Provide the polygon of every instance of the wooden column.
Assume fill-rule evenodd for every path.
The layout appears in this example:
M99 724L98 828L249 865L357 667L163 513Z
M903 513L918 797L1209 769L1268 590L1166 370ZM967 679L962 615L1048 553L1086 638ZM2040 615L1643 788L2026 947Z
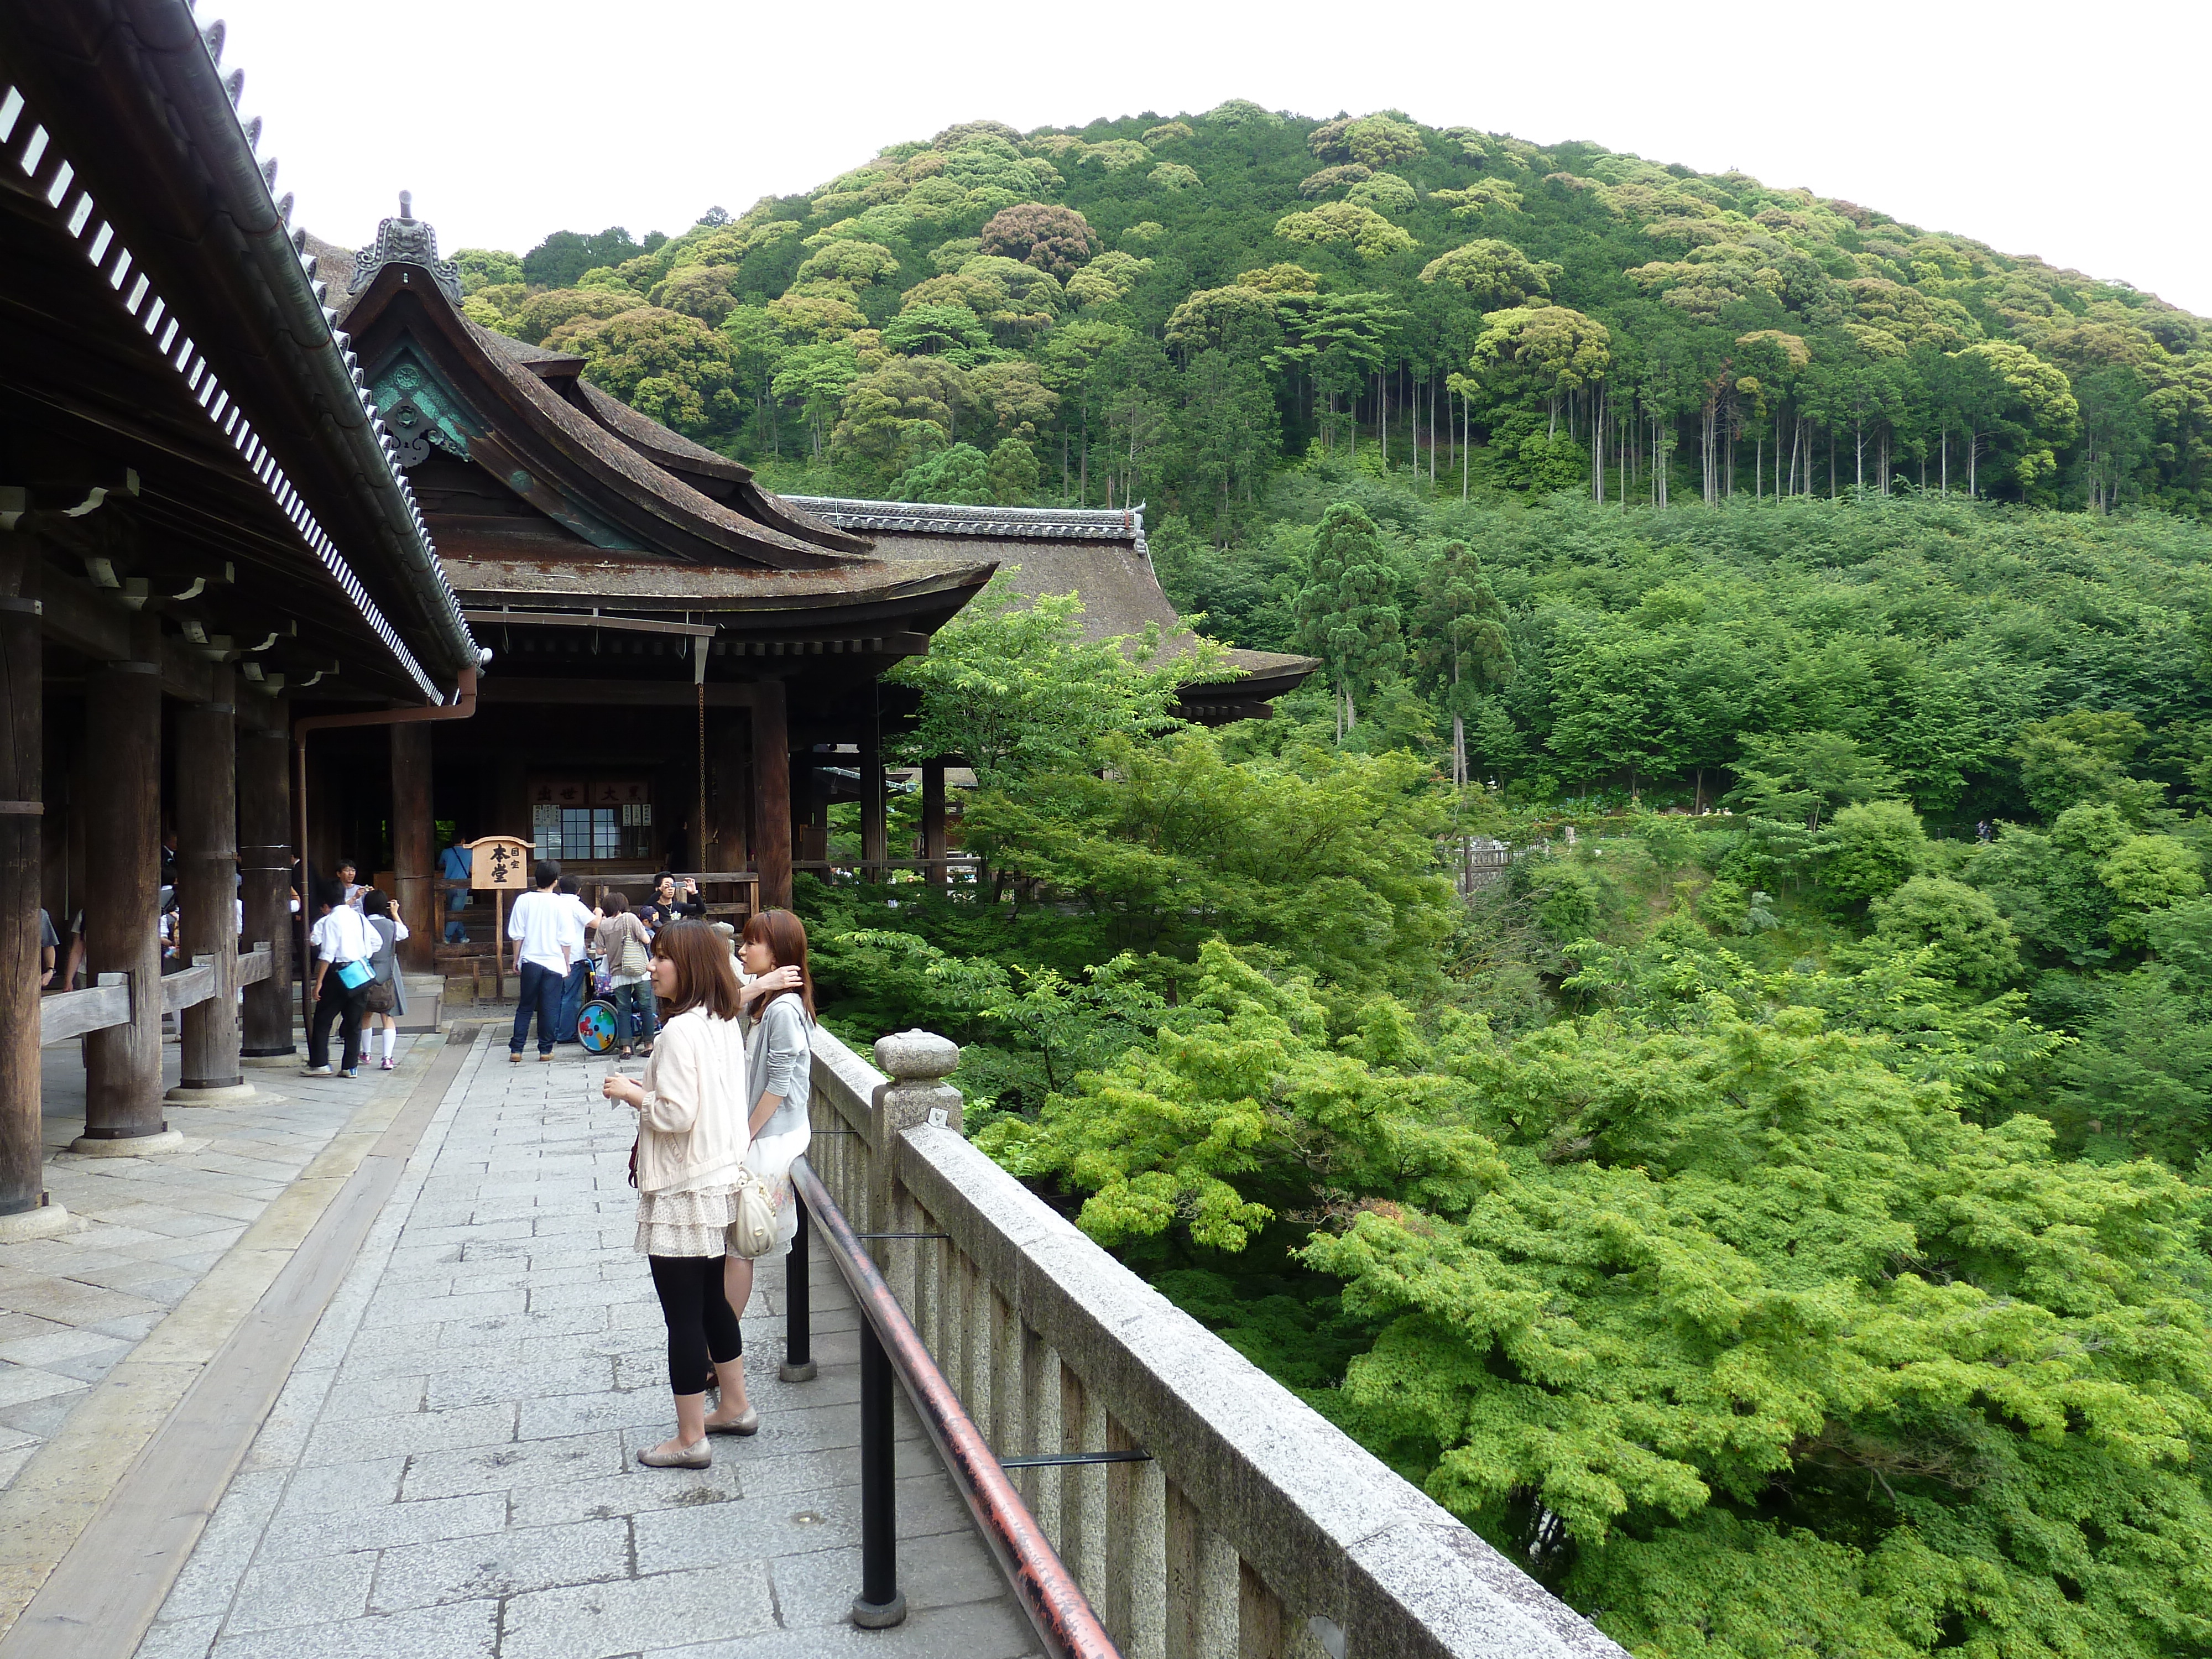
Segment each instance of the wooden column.
M245 940L250 945L267 940L274 958L270 977L245 988L241 1054L260 1059L295 1054L291 993L296 923L289 907L292 837L288 722L281 702L270 712L267 726L247 726L239 732L236 757Z
M238 935L238 820L233 669L219 663L211 669L212 701L185 708L177 717L177 771L178 880L183 953L189 963L212 956L217 970L216 995L183 1010L179 1016L181 1102L203 1091L233 1091L245 1088L240 1066L240 1035L235 994Z
M710 728L710 758L714 802L710 817L716 835L701 867L718 871L733 871L745 868L748 860L746 781L748 772L748 724L740 715L720 715Z
M885 876L880 866L887 856L887 799L878 731L872 719L864 726L858 746L862 825L862 865L876 866L871 878L880 882Z
M410 937L398 946L400 968L407 972L431 972L441 924L433 888L434 858L432 788L433 738L431 726L416 721L389 727L392 805L391 827L398 900Z
M87 775L87 860L99 883L86 896L88 973L124 973L129 981L132 1009L131 1023L95 1031L87 1036L86 1128L75 1149L101 1152L121 1142L162 1135L161 995L158 928L161 694L155 618L143 617L144 637L133 640L141 659L106 664L88 676L86 753L98 758Z
M941 758L925 762L921 769L923 859L933 861L945 860L946 854L945 763ZM947 880L947 871L933 863L926 878L940 884Z
M788 908L792 902L792 839L791 776L785 684L781 679L763 679L751 709L753 779L757 843L753 850L754 866L760 874L760 902L763 908Z
M43 735L41 626L37 603L39 558L27 534L0 535L0 1238L21 1236L27 1231L59 1231L65 1219L59 1213L9 1225L9 1218L27 1216L44 1206L38 910L40 907Z

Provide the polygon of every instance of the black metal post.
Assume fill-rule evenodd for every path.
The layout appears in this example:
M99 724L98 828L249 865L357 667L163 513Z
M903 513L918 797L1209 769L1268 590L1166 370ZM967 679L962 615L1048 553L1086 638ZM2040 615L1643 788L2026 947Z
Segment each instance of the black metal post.
M787 1355L779 1368L779 1379L788 1383L814 1380L817 1373L811 1355L811 1319L809 1273L809 1217L805 1200L794 1194L796 1231L786 1259Z
M860 1474L862 1513L863 1587L851 1610L854 1623L865 1629L887 1628L902 1623L906 1614L905 1601L896 1585L895 1494L896 1472L893 1412L894 1375L889 1357L871 1320L861 1323Z

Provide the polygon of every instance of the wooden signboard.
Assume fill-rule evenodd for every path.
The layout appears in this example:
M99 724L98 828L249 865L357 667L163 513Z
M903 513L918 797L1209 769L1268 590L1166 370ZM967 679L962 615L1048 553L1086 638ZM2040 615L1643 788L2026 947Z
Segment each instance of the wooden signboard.
M471 855L471 886L473 890L499 892L526 890L533 843L515 836L493 835L464 844Z
M495 895L495 924L494 949L495 998L503 999L503 969L507 946L503 914L505 892L527 890L533 843L517 836L491 836L463 844L471 855L471 886L475 890L492 890Z

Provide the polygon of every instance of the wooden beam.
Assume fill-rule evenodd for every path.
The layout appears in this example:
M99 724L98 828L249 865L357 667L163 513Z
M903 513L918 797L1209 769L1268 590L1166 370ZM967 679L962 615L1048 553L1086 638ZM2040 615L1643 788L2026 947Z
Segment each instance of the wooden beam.
M792 845L791 770L784 683L771 679L755 688L762 694L752 707L751 769L755 802L753 861L760 874L759 902L763 908L788 908L792 902Z
M210 963L211 982L206 999L184 1013L179 1024L180 1086L186 1089L231 1088L240 1085L239 1018L235 997L230 994L237 954L238 816L235 722L229 696L233 674L228 664L208 665L217 699L185 709L174 720L179 748L176 775L179 896L183 948L190 960Z
M922 792L921 822L924 860L930 862L944 860L946 851L946 810L945 762L940 758L924 762L921 769ZM938 871L932 878L942 881L945 874Z
M295 1053L289 997L295 927L289 908L291 837L287 704L271 702L274 724L241 732L237 753L242 905L246 936L267 941L257 948L268 953L268 964L257 975L248 973L246 958L240 958L240 982L247 987L242 1000L242 1054L263 1058Z
M698 691L689 683L500 678L495 674L482 681L478 693L480 702L520 705L663 707L696 708ZM763 692L762 684L710 683L704 687L708 708L756 708ZM781 681L776 681L777 702L781 704Z
M395 724L389 728L392 806L391 820L397 902L410 934L398 947L398 963L404 971L431 972L440 929L430 886L434 856L432 787L433 741L431 726L421 722Z
M573 612L464 610L463 617L471 623L570 628L596 628L620 631L711 638L719 631L714 625L661 622L630 617Z
M40 998L39 911L41 882L43 763L42 641L38 605L40 564L36 546L27 536L0 535L0 1215L29 1211L44 1203L40 1063L35 1018Z
M142 658L111 662L88 677L84 746L96 762L88 769L87 860L100 882L86 910L87 952L92 970L128 975L133 989L129 1024L95 1031L87 1047L86 1139L126 1139L155 1135L162 1131L161 944L153 921L159 913L161 688L155 663ZM152 617L140 617L133 631L142 649L158 650Z
M210 961L202 961L191 968L161 976L161 1003L164 1012L178 1014L201 1006L216 996L218 988L216 966ZM197 1083L190 1086L210 1086Z
M858 765L862 822L862 862L880 865L887 857L887 787L882 763L879 734L875 721L864 724L858 745Z
M131 1023L131 1008L128 975L118 973L100 974L94 987L46 995L40 1001L38 1035L41 1046Z

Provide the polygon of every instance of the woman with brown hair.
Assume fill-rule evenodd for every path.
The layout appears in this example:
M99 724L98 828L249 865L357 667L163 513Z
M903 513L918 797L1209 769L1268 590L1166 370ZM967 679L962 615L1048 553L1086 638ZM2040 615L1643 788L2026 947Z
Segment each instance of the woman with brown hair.
M636 1248L647 1256L667 1327L669 1372L678 1423L676 1437L637 1454L647 1467L698 1468L710 1465L709 1432L752 1433L759 1422L745 1399L738 1313L743 1304L725 1279L740 1259L728 1254L727 1241L748 1150L746 1066L738 983L723 941L705 923L682 922L661 929L653 942L653 988L672 1008L640 1082L615 1073L605 1079L602 1095L637 1109L639 1123L633 1179L639 1191ZM706 1417L705 1390L709 1376L721 1393L717 1417ZM743 1262L744 1289L750 1291L750 1263Z
M769 1190L777 1218L776 1252L789 1250L798 1224L790 1166L809 1146L812 1026L815 1012L805 930L799 918L788 910L771 908L757 912L745 921L738 951L738 964L750 979L745 989L762 999L750 1004L754 1029L747 1045L747 1068L744 1089L750 1139L743 1161ZM726 1269L729 1303L742 1314L752 1291L753 1261L732 1255Z

